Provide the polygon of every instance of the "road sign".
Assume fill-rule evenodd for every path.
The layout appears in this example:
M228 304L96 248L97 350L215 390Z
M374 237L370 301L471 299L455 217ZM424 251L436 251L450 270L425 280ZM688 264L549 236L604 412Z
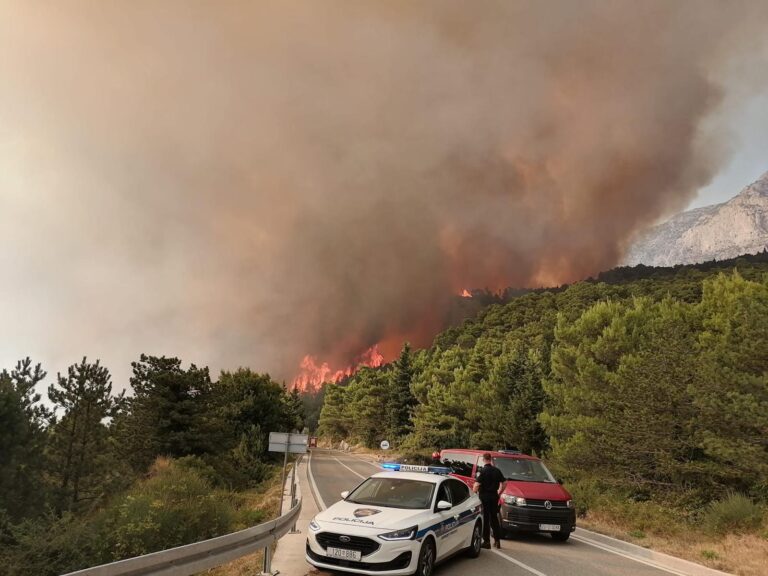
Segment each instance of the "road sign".
M385 441L382 441L380 445L381 449L386 450L390 448L390 445L388 441L384 440Z
M308 436L304 434L300 434L276 432L270 432L268 451L273 452L306 453L308 441Z
M308 438L306 434L275 432L270 432L269 439L268 451L284 453L284 457L281 486L285 486L285 480L289 453L295 453L302 454L307 452L307 444ZM292 495L295 494L296 473L294 467L294 473L292 477ZM278 516L282 514L282 498L280 499Z

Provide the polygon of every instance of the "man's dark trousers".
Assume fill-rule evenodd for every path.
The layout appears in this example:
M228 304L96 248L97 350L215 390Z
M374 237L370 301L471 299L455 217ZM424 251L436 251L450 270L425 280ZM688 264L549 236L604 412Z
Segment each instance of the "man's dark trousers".
M492 527L495 540L500 540L501 534L498 513L499 515L499 495L495 494L480 494L483 511L483 542L490 542L490 532Z

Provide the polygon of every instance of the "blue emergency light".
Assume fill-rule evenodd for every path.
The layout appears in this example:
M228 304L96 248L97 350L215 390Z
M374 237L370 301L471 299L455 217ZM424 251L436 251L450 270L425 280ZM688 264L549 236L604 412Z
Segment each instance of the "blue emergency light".
M448 474L452 472L451 468L438 466L432 466L414 465L395 463L381 463L381 468L392 471L413 472L419 472L437 474Z

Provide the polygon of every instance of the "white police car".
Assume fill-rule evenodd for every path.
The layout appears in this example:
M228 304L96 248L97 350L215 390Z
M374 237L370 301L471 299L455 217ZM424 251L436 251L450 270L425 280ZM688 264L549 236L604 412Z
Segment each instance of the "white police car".
M471 557L478 557L481 547L482 517L480 500L464 483L447 475L450 468L384 464L386 471L369 477L349 493L343 491L341 500L316 516L309 525L306 553L306 560L315 567L361 574L431 576L435 564L459 552L464 552Z

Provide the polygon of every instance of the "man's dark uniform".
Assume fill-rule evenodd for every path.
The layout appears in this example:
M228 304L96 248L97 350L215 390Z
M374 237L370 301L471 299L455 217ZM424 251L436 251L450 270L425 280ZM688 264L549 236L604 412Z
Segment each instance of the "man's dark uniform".
M501 471L490 463L486 463L476 474L476 480L480 486L478 491L478 495L482 503L483 511L483 537L484 543L490 543L490 534L491 526L493 529L493 536L497 543L500 541L501 532L498 518L499 510L499 496L498 492L500 484L506 480Z

